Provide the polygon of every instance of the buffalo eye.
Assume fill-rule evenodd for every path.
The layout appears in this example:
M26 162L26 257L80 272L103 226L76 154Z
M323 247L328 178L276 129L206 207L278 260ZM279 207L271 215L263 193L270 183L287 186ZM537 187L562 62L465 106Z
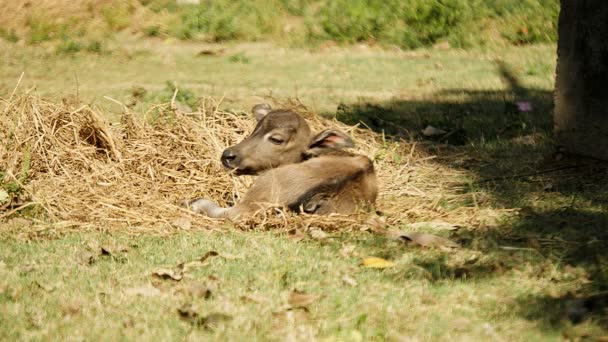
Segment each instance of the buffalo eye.
M284 141L284 139L282 137L278 136L269 136L268 139L270 142L276 145L279 145L283 143Z

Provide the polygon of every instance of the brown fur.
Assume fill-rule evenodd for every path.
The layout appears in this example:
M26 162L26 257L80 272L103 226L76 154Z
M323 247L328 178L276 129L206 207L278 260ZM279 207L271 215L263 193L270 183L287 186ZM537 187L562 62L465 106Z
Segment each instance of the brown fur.
M341 213L352 213L359 209L372 209L377 195L376 177L372 161L365 156L352 154L339 149L352 146L352 140L343 133L328 129L311 137L309 127L305 120L293 111L277 110L271 111L269 106L263 104L263 111L256 111L259 105L253 110L258 119L258 123L252 134L240 143L225 150L221 160L227 168L234 169L238 173L261 174L241 201L232 208L221 208L211 201L204 199L193 200L189 205L192 210L205 214L211 217L238 218L269 206L282 206L294 211L318 214ZM274 134L283 142L279 144L269 140Z

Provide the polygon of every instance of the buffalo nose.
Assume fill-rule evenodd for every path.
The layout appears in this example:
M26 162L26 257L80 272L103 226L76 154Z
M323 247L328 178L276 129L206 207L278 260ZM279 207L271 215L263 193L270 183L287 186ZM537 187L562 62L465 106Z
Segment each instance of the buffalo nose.
M222 156L221 155L221 160L223 165L229 168L233 167L232 163L237 159L237 155L230 149L226 149L225 151L224 149Z

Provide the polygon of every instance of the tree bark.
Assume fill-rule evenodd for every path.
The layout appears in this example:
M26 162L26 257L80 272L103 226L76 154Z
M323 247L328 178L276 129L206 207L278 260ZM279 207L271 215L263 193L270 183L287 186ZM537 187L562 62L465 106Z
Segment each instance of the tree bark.
M558 59L557 67L554 127L557 143L565 148L567 152L608 160L608 0L561 0L561 10L559 18Z

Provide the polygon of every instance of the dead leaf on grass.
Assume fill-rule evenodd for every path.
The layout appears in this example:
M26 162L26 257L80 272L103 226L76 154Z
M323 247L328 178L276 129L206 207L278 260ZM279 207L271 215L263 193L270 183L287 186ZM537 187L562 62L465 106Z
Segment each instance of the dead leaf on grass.
M199 281L193 281L181 287L178 291L186 295L196 298L200 298L209 299L212 295L213 291L215 288L203 282Z
M177 268L186 271L188 268L195 267L207 266L209 263L208 259L220 255L218 252L214 251L209 251L206 253L201 257L196 260L187 262L183 262L177 265Z
M79 264L87 266L94 264L97 259L97 255L89 251L82 251L76 254L76 258Z
M442 221L430 221L426 222L419 222L408 224L407 226L414 229L427 228L439 230L456 230L460 228L460 227L461 226Z
M290 293L288 300L289 305L290 304L292 308L305 308L317 300L322 296L318 295L309 294L299 291L295 290Z
M305 238L305 234L300 230L294 228L294 229L289 230L288 233L287 237L295 241L296 242L298 242L304 239Z
M155 287L150 284L148 284L145 286L137 287L125 289L124 292L126 295L131 296L152 297L161 295L161 291Z
M48 284L37 281L34 281L34 284L39 288L45 291L46 292L52 292L58 289L59 288L59 284Z
M372 231L378 231L383 229L386 228L386 217L374 216L367 220L366 225L367 227L364 226L363 228L371 228ZM361 229L364 230L368 230L366 229Z
M9 287L8 283L3 282L1 283L0 284L0 295L2 295L6 293L7 293L7 292L9 288Z
M232 316L222 313L211 313L205 316L201 316L198 312L197 309L190 304L188 304L183 306L177 310L180 317L184 320L196 326L202 327L206 329L213 330L217 329L220 325L231 320L232 320Z
M64 317L68 317L67 318L79 315L82 311L83 303L79 300L72 299L72 300L60 304L60 308Z
M225 259L230 260L244 259L244 256L240 255L236 255L229 253L220 253L219 255L220 257Z
M358 253L354 252L356 246L351 244L346 244L341 248L339 252L341 256L346 258L352 256L354 256Z
M100 245L100 255L112 258L113 260L121 262L125 262L127 257L121 254L129 252L129 247L124 245L116 244L108 244L106 245Z
M251 293L253 294L248 294L241 297L241 300L246 301L248 301L260 304L262 303L266 303L270 301L270 299L262 295L255 293Z
M352 287L354 287L358 285L357 281L353 278L348 275L344 275L342 278L343 283Z
M185 230L190 230L192 226L192 220L191 218L186 216L183 216L177 219L173 222L173 226Z
M105 245L101 245L101 254L104 255L113 255L121 253L125 253L129 251L129 247L124 245L118 244L109 244Z
M154 271L152 274L153 277L164 280L181 281L183 278L183 271L179 269L173 269L175 270L162 268Z
M424 136L431 137L440 136L445 134L448 132L444 130L439 128L434 127L429 125L424 130L423 128L422 133Z
M364 259L363 258L362 264L364 267L371 268L387 268L394 267L395 263L392 262L382 258L376 257L369 257Z
M204 49L198 52L197 56L221 56L225 54L226 49L222 48L218 49Z
M318 229L314 229L309 232L310 235L313 239L322 241L327 239L330 236L322 230Z
M406 242L410 242L424 247L435 247L447 251L453 248L458 248L461 246L459 244L449 239L434 235L430 234L414 232L406 232L395 229L393 229L386 232L387 237L399 240Z
M9 198L10 198L9 193L2 189L0 189L0 203L7 202L8 202Z

